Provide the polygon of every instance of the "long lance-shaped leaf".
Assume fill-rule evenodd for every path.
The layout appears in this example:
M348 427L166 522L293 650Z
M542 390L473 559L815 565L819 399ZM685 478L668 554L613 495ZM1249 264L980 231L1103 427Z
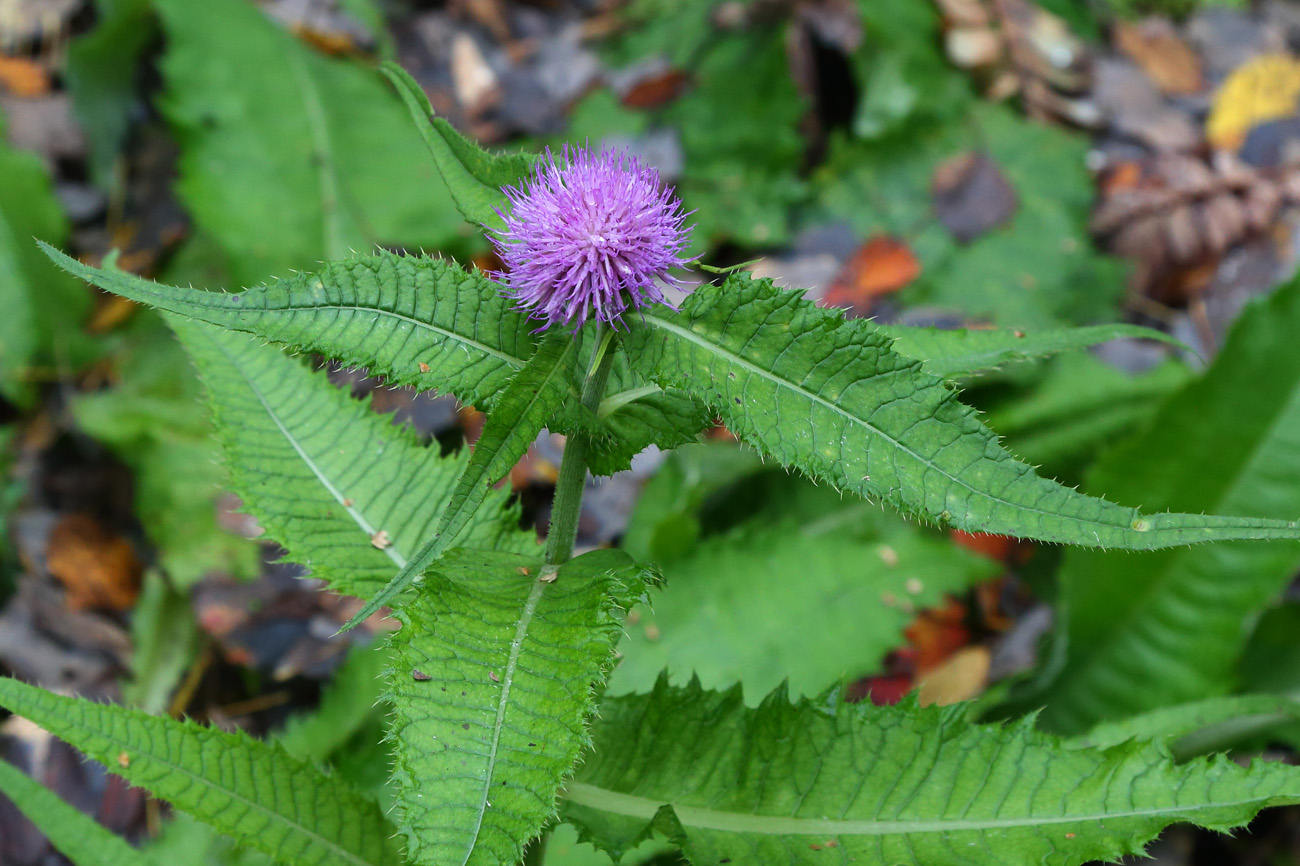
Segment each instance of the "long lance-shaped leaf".
M366 597L381 589L433 531L469 458L466 454L444 457L331 384L323 372L314 373L303 364L249 335L175 317L168 319L194 362L207 389L232 488L271 537L287 549L289 558L310 568L314 576L329 581L335 591ZM493 492L466 530L462 543L477 547L522 549L533 545L532 533L519 532L517 511L506 508L506 494Z
M408 838L412 863L439 866L518 863L524 846L555 813L556 794L582 748L589 743L587 725L621 631L621 611L642 597L648 575L620 551L597 551L567 562L553 576L542 573L541 558L456 550L434 566L417 596L397 613L404 625L394 638L389 698L393 706L399 821Z
M570 335L554 332L542 345L524 368L509 384L489 415L472 455L459 479L434 534L380 591L370 598L343 629L350 629L391 601L423 573L425 569L455 543L474 516L493 484L505 476L526 451L550 418L558 413L571 386L571 376L577 344Z
M1261 761L1246 769L1222 756L1179 765L1158 745L1129 743L1105 750L1084 749L1033 729L1033 717L1006 726L968 724L965 706L922 709L910 700L894 708L844 702L838 692L792 705L783 692L773 694L756 710L745 709L738 689L721 694L661 685L650 695L605 700L593 729L594 746L567 787L561 819L577 824L588 838L617 855L654 830L677 840L692 863L853 863L863 866L962 864L966 866L1072 865L1137 853L1168 824L1185 821L1220 831L1242 826L1266 806L1300 801L1300 769Z
M1300 538L1300 522L1166 513L1149 515L1083 494L1039 476L999 446L995 437L941 380L919 370L919 363L889 350L889 341L869 323L813 307L800 293L777 290L770 281L731 276L724 284L697 289L677 313L658 306L633 323L628 356L663 385L680 387L707 403L739 437L812 477L931 520L960 529L1096 547L1151 549L1224 539Z
M461 213L469 222L481 225L500 225L498 212L509 209L508 201L501 191L502 187L514 184L526 175L534 160L523 154L496 156L489 154L469 141L443 118L436 117L424 89L396 63L386 62L380 65L380 70L392 83L405 103Z
M156 861L143 852L134 848L123 839L63 800L57 795L4 760L0 760L0 794L6 797L46 836L56 849L76 866L156 866Z
M382 253L324 264L319 272L299 274L238 293L209 292L163 285L121 271L89 267L42 243L47 255L66 270L107 291L178 314L236 330L250 332L289 348L315 351L349 365L367 367L386 376L390 384L440 389L479 406L487 407L535 349L526 316L514 310L489 279L439 259Z
M1035 706L1046 704L1041 723L1061 733L1080 733L1099 721L1226 692L1232 688L1237 659L1259 611L1286 588L1300 565L1300 543L1264 545L1218 544L1206 548L1131 556L1088 551L1069 551L1062 564L1060 601L1067 613L1060 635L1064 666L1048 692L1031 697ZM1277 517L1300 513L1300 356L1294 344L1300 328L1300 282L1294 281L1244 311L1211 368L1168 400L1145 431L1115 446L1098 461L1087 478L1086 489L1109 492L1164 508Z
M1217 751L1224 751L1243 740L1256 737L1282 725L1300 721L1300 700L1286 695L1250 694L1217 697L1162 708L1121 720L1101 723L1070 742L1084 747L1105 748L1131 740L1165 742L1176 759Z
M61 267L103 289L190 318L257 335L269 341L325 355L386 377L389 383L441 389L486 409L514 372L524 366L536 346L525 316L513 310L492 281L442 260L380 254L327 264L314 274L300 274L234 295L167 286L109 268L92 269L43 244L46 253ZM621 358L611 379L609 400L594 431L598 472L605 475L626 467L630 457L652 443L668 448L692 438L703 425L702 411L690 397L651 386ZM568 433L577 428L560 425Z
M1136 325L1110 324L1088 327L1024 332L1017 330L950 330L901 326L878 326L879 333L894 339L891 349L901 355L920 360L924 371L938 377L948 379L970 376L1000 367L1014 361L1032 359L1084 348L1121 338L1151 339L1182 347L1181 342L1165 333Z
M399 860L400 853L379 806L337 779L292 759L280 749L249 737L120 707L55 695L12 679L0 677L0 704L65 740L113 772L232 837L283 862L308 866L386 866Z

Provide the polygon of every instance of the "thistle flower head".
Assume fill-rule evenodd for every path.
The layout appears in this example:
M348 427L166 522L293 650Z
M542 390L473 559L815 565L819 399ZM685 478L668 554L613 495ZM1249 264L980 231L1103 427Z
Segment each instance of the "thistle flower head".
M516 186L502 189L512 205L511 213L503 216L505 227L491 238L507 269L502 279L508 295L533 318L544 321L541 330L561 323L579 328L591 317L617 327L626 309L665 300L657 280L672 286L680 285L669 269L681 266L689 232L682 224L686 216L671 189L663 188L657 171L618 151L596 152L566 145L558 161L549 150L531 174Z

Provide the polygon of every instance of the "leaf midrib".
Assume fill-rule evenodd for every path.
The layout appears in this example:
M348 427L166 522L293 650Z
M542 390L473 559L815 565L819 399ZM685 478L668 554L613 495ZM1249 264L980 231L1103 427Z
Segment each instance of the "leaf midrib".
M92 734L112 744L128 754L134 752L147 760L161 765L170 771L189 779L191 783L223 793L232 799L246 805L249 809L302 833L349 862L362 866L382 866L340 847L338 843L291 819L282 813L269 809L233 790L217 784L207 777L197 774L174 762L142 749L138 743L122 739L107 732L65 720L65 724L78 731Z
M478 846L494 779L500 740L514 678L527 634L547 584L540 580L534 580L517 623L506 667L502 675L502 687L498 701L491 742L487 758L487 770L474 827L468 847L461 862L463 866L469 862Z
M315 149L321 207L324 249L328 252L328 259L342 258L347 254L339 212L340 205L338 182L333 163L333 149L320 93L306 66L306 59L299 53L302 49L301 45L297 45L287 53L287 57L303 96L303 104Z
M684 828L743 834L775 836L815 835L822 836L870 836L930 833L976 832L1172 815L1183 816L1202 811L1214 811L1258 804L1271 798L1266 797L1232 801L1218 801L1196 805L1048 817L1029 817L1004 819L904 821L850 820L765 815L723 811L623 793L587 783L570 782L561 795L571 803L602 812L650 821L666 805L670 806Z
M356 508L347 504L348 498L342 494L311 456L307 454L297 439L287 428L252 378L245 373L243 365L218 341L211 341L246 383L276 427L326 490L340 505L367 536L373 537L377 531ZM404 567L407 560L395 543L382 550L399 568Z
M873 425L813 392L753 363L715 342L707 341L691 330L661 319L650 312L642 316L647 323L675 334L713 354L718 355L751 373L795 392L842 416L850 422L861 426L916 460L923 466L937 472L954 484L967 490L973 497L1004 506L1017 513L1038 515L1082 527L1096 527L1123 532L1137 532L1124 521L1110 522L1047 511L1007 500L978 488L948 472L933 462L922 457L911 449ZM1185 526L1165 527L1151 526L1141 532L1147 538L1155 538L1168 533L1185 532L1196 529L1216 529L1220 531L1261 529L1250 521L1238 524L1230 518L1221 518L1214 527L1192 524ZM1129 512L1136 518L1139 514L1138 510L1111 503L1106 503ZM1281 530L1295 530L1294 526L1279 522L1279 526L1263 528Z
M1036 509L1006 500L978 489L928 460L864 419L860 418L817 394L747 360L717 343L704 340L692 331L658 318L652 314L644 314L645 320L653 325L674 333L712 353L720 355L753 374L796 392L842 416L851 422L860 425L925 466L933 469L955 484L967 490L975 497L985 499L1021 512L1027 512L1062 520L1071 520L1084 524L1104 527L1109 529L1124 528L1122 524L1090 520L1074 517L1067 518L1057 513Z

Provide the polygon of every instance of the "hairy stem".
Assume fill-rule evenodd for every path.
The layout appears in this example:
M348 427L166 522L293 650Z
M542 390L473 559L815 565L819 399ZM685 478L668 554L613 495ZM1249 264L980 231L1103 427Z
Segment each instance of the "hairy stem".
M575 543L587 471L588 438L585 434L575 433L567 439L559 472L547 540L545 560L548 565L560 565L571 557ZM596 412L604 395L614 355L613 347L617 332L611 328L602 332L588 369L581 395L582 405L591 412Z

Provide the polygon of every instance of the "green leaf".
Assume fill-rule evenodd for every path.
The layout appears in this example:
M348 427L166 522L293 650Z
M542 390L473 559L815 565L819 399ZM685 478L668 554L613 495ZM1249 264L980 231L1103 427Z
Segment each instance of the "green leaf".
M833 491L821 490L826 507L791 512L783 519L760 518L704 540L692 552L663 564L667 585L638 616L620 647L621 661L610 678L610 694L650 690L665 668L672 682L683 685L696 675L705 688L722 688L741 681L748 697L755 702L785 680L794 696L818 694L843 679L874 672L888 650L900 645L904 629L919 608L939 605L947 593L957 593L998 573L999 565L954 546L949 539L906 524L862 501L841 502ZM787 495L780 498L788 508L800 499L796 486L810 486L805 480L783 476Z
M375 641L372 645L354 647L330 681L323 693L319 704L313 711L292 716L275 738L281 747L295 759L310 762L326 761L379 715L379 704L383 690L382 677L389 660L385 641Z
M80 125L86 131L90 152L89 164L96 183L106 190L112 187L117 163L130 128L132 105L140 99L137 78L144 52L155 39L157 29L148 0L96 0L95 6L98 22L94 30L72 41L68 49L65 83Z
M523 154L491 155L468 140L444 119L435 115L424 89L397 63L386 62L380 65L380 70L394 86L404 102L460 212L469 223L482 226L500 226L499 212L509 211L509 202L501 191L503 187L516 184L527 175L535 160Z
M1088 354L1078 353L1057 358L1045 365L1038 379L1014 396L984 405L987 425L1003 437L1009 449L1033 465L1055 468L1083 463L1102 449L1148 422L1165 399L1192 378L1187 366L1171 360L1134 377Z
M985 321L1025 330L1113 320L1124 290L1124 268L1118 260L1097 254L1088 230L1096 186L1086 164L1088 137L1032 121L1005 106L971 103L969 111L944 121L932 120L873 141L831 140L827 160L812 173L816 203L808 220L848 222L861 238L881 234L904 237L922 265L921 275L899 295L902 304L936 306L958 312L968 321ZM1015 192L1019 204L1010 223L962 245L934 217L933 174L945 161L969 152L975 137ZM910 9L894 16L901 27L914 14L930 15L929 5L900 1ZM921 86L918 112L935 103L935 89ZM929 47L941 45L942 36L933 29L919 34ZM899 4L876 4L883 19ZM961 87L968 87L969 76L952 68Z
M167 50L161 62L167 93L161 106L181 145L178 191L200 230L217 240L228 255L230 271L239 285L258 283L271 274L347 256L351 250L367 252L377 243L435 250L475 235L457 219L446 188L429 162L397 99L376 73L357 61L325 58L269 20L257 6L244 0L159 0L154 5L162 21Z
M158 308L232 329L249 332L293 349L310 350L387 377L389 385L414 385L426 389L436 387L485 408L532 353L534 340L524 315L515 311L490 280L443 260L383 253L324 264L316 274L299 274L236 294L200 291L163 285L113 269L97 269L82 264L43 244L42 248L62 268L103 289Z
M549 419L559 411L572 383L573 361L577 344L570 334L552 332L524 368L507 386L488 417L472 455L458 479L434 533L378 593L372 596L343 628L350 629L393 600L460 538L465 527L474 520L491 486L504 477L525 453Z
M84 289L42 261L31 241L33 235L60 244L68 231L66 218L52 191L50 180L39 158L10 148L3 143L4 126L0 124L0 217L0 306L6 311L0 322L0 396L22 404L33 397L32 381L38 377L34 368L50 365L75 366L90 358L90 342L79 329L90 309L91 297ZM39 378L56 378L50 372Z
M170 320L194 362L209 393L232 487L270 536L288 549L289 558L312 569L313 575L329 581L336 591L366 597L379 590L433 531L469 456L444 457L335 387L324 376L243 334L223 331L201 323ZM515 547L532 542L517 529L517 513L505 508L506 494L491 493L464 537L466 544Z
M1259 763L1247 768L1221 757L1178 765L1158 745L1128 744L1104 751L1078 748L1034 729L1031 718L1006 726L968 724L965 706L921 709L912 701L892 707L845 703L838 692L794 705L779 691L754 710L745 709L738 690L709 694L694 686L678 690L661 683L652 695L605 700L592 734L596 744L566 788L562 820L579 825L585 836L617 855L655 828L677 839L691 862L823 864L829 860L871 866L944 863L1065 866L1137 853L1168 824L1185 821L1220 831L1242 826L1263 807L1300 801L1300 771L1287 765Z
M1063 669L1051 689L1033 701L1047 704L1042 724L1065 733L1077 733L1102 720L1231 691L1235 664L1259 610L1282 591L1300 566L1300 544L1266 545L1222 544L1200 549L1134 556L1073 551L1066 554L1060 577L1065 616ZM1300 514L1300 355L1294 351L1295 334L1300 332L1300 281L1294 281L1243 313L1210 370L1165 403L1147 430L1104 455L1088 478L1087 488L1154 507L1278 518Z
M1149 515L1081 494L1039 476L999 447L994 436L941 380L920 371L918 363L895 354L872 324L813 307L800 293L779 291L770 283L733 275L721 285L697 288L677 313L658 306L633 323L628 356L661 385L681 388L708 404L741 439L812 477L938 523L962 529L1089 546L1150 549L1222 539L1300 538L1300 524L1278 520L1174 514Z
M173 690L197 657L200 645L199 629L188 594L177 590L155 570L146 574L142 592L132 612L131 627L132 637L131 679L121 687L124 701L150 714L159 714L168 708Z
M413 864L516 864L525 845L554 813L556 793L588 739L586 728L621 629L621 611L643 595L648 574L618 551L596 551L562 565L551 583L545 579L540 558L479 551L457 551L440 560L425 578L422 589L398 614L404 626L394 637L390 699L393 704L399 822L408 839Z
M1176 761L1196 755L1226 750L1242 739L1253 737L1287 723L1300 722L1300 700L1284 696L1255 694L1218 697L1166 707L1121 720L1101 723L1072 741L1083 748L1108 748L1130 740L1167 742Z
M55 848L76 866L155 866L158 861L133 847L120 837L96 822L93 818L70 805L48 789L4 760L0 760L0 792L48 838Z
M643 489L629 520L621 545L636 559L664 563L690 552L703 533L706 507L724 491L766 469L755 452L724 442L707 442L675 450ZM745 499L746 518L752 513L752 500Z
M0 704L65 740L118 775L239 840L286 863L314 866L387 866L401 856L379 806L334 779L288 757L282 750L246 736L128 709L52 694L9 678L0 678Z
M210 421L201 401L201 389L171 331L153 313L144 313L117 335L124 338L112 357L119 376L115 387L74 396L70 404L77 426L108 448L135 473L134 508L158 553L158 562L179 587L189 587L212 570L222 570L244 578L258 573L258 546L220 526L216 505L224 478L216 461Z
M1182 347L1181 342L1162 332L1134 325L1113 324L1087 327L1026 332L1015 330L949 330L886 325L878 326L879 332L894 339L891 349L902 355L922 361L922 369L934 376L949 379L971 376L1001 367L1011 362L1032 359L1088 347L1123 337L1151 339Z

